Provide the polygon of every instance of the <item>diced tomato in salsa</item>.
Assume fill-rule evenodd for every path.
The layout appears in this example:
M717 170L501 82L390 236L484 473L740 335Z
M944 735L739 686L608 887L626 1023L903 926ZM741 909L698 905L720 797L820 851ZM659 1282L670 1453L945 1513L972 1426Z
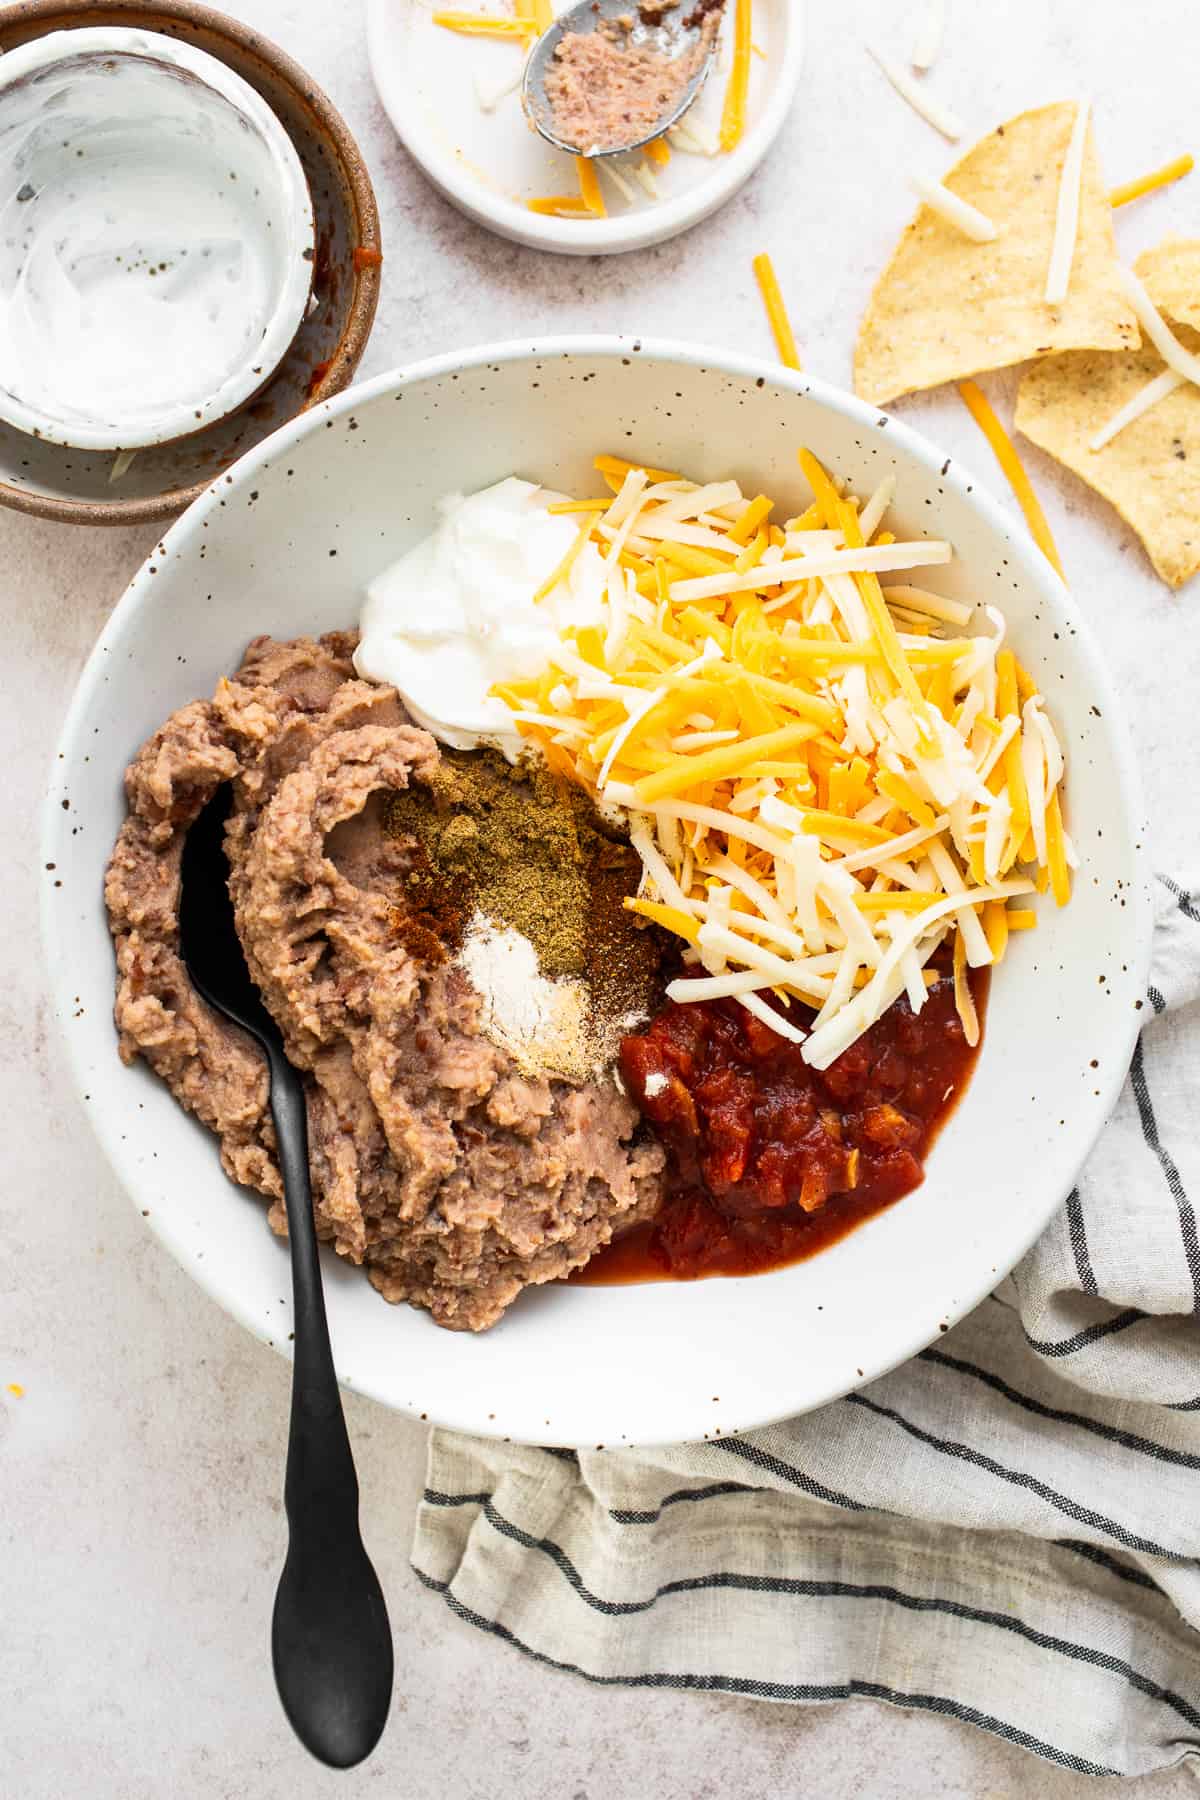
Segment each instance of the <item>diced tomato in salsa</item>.
M647 1028L622 1040L620 1066L625 1085L668 1150L665 1201L654 1224L636 1228L593 1259L582 1278L595 1281L751 1273L805 1257L919 1185L932 1139L970 1077L977 1052L966 1044L950 978L941 974L919 1014L903 998L823 1073L811 1069L795 1046L731 1000L665 1006ZM982 1018L986 997L986 971L971 978L977 1010Z

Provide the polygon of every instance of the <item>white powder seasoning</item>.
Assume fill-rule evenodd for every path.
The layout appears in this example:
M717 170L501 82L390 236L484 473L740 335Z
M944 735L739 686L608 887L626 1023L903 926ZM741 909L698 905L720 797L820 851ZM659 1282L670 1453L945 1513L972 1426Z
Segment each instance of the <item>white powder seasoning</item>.
M634 1014L612 1022L596 1018L588 985L583 979L564 977L551 980L541 973L536 948L525 935L476 911L470 922L457 960L482 1000L480 1029L490 1040L509 1053L525 1075L586 1079L614 1057L620 1035L643 1022Z

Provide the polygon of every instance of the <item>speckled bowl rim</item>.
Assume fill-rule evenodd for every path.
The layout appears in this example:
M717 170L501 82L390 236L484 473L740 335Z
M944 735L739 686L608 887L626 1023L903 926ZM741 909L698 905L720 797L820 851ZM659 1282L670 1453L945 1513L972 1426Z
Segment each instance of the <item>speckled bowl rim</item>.
M45 31L76 28L72 24L95 14L94 23L105 23L111 15L128 15L142 30L160 30L162 21L180 21L222 36L269 67L313 114L345 172L357 220L356 245L377 251L381 248L378 206L367 166L353 134L324 91L291 56L263 34L224 13L192 0L157 0L143 6L136 0L18 0L17 4L0 8L0 45L9 28L44 22ZM0 480L0 506L60 523L100 526L130 526L176 518L213 484L210 474L189 486L166 493L112 501L74 500L39 494ZM358 271L349 316L331 364L300 411L284 422L282 429L349 386L365 350L378 306L381 273L379 265ZM208 53L224 61L215 48Z
M1006 509L969 472L920 432L838 388L756 357L674 340L612 335L564 335L505 341L442 354L381 373L288 423L251 450L172 527L154 561L177 551L219 520L219 508L298 441L377 399L432 379L487 367L561 357L666 361L805 397L862 428L865 436L885 426L892 445L931 477L936 473L999 539L1006 540L1019 575L1073 634L1095 702L1096 727L1110 746L1115 778L1114 810L1129 829L1130 942L1120 981L1122 995L1143 995L1149 976L1154 913L1139 770L1123 706L1084 610ZM983 1301L1040 1236L1064 1200L1119 1099L1136 1042L1142 1015L1131 1004L1121 1025L1115 1015L1094 1090L1097 1104L1086 1120L1071 1117L1069 1150L1059 1157L1037 1204L1003 1248L1003 1268L983 1260L949 1302L937 1282L906 1314L881 1355L865 1353L853 1377L840 1371L816 1393L805 1394L799 1379L793 1398L730 1422L728 1436L814 1409L874 1381L919 1352ZM112 651L121 647L133 618L159 602L149 558L121 597L85 666L60 734L42 812L40 853L47 868L61 862L65 800ZM484 1436L585 1447L597 1443L594 1418L581 1430L558 1419L550 1437L542 1434L524 1395L485 1416L469 1402L431 1407L427 1400L398 1400L393 1369L338 1367L341 1383L396 1410ZM71 976L51 887L42 885L41 943L76 1094L88 1099L88 1063L72 1024ZM231 1298L220 1280L218 1265L185 1249L158 1208L147 1225L198 1285L258 1338L289 1359L292 1348L269 1328L262 1314ZM708 1435L711 1421L699 1400L668 1426L613 1431L607 1441L627 1447L694 1441ZM127 1173L122 1131L128 1121L111 1110L87 1108L87 1118L118 1181L134 1199L139 1187ZM412 1393L424 1394L414 1374Z

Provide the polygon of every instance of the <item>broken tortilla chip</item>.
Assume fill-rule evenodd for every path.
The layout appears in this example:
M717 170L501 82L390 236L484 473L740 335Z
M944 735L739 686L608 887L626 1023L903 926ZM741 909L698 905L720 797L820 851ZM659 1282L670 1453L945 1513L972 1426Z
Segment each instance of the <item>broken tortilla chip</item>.
M1135 272L1146 288L1159 311L1173 323L1187 325L1200 332L1200 240L1188 240L1171 233L1157 247L1142 252L1135 262Z
M997 224L999 236L987 243L974 243L927 206L921 206L879 279L861 327L855 355L855 392L881 407L900 395L1068 349L1126 350L1141 341L1136 317L1119 285L1111 209L1101 177L1090 125L1087 132L1076 241L1067 297L1060 307L1047 305L1044 296L1055 232L1060 180L1076 114L1076 103L1070 100L1021 114L976 144L944 177L944 186Z
M1071 352L1039 362L1023 375L1017 392L1016 428L1100 493L1139 536L1156 571L1171 587L1179 587L1200 569L1200 388L1186 380L1126 426L1097 452L1090 448L1091 439L1167 367L1152 345L1119 353ZM1137 258L1135 271L1185 349L1200 353L1200 241L1168 240Z

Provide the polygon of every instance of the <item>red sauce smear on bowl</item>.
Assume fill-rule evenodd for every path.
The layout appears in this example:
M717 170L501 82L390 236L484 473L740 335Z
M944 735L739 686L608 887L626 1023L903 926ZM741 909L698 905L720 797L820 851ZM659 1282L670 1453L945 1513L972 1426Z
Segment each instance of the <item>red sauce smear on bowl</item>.
M965 1040L949 975L941 970L921 1012L914 1014L903 997L830 1067L821 1073L806 1065L799 1050L732 1000L667 1005L645 1030L622 1040L619 1066L628 1089L668 1150L665 1200L655 1221L622 1234L572 1278L591 1284L756 1273L807 1258L920 1185L933 1139L968 1082L978 1053ZM972 993L981 1022L986 1004L988 970L971 972Z

